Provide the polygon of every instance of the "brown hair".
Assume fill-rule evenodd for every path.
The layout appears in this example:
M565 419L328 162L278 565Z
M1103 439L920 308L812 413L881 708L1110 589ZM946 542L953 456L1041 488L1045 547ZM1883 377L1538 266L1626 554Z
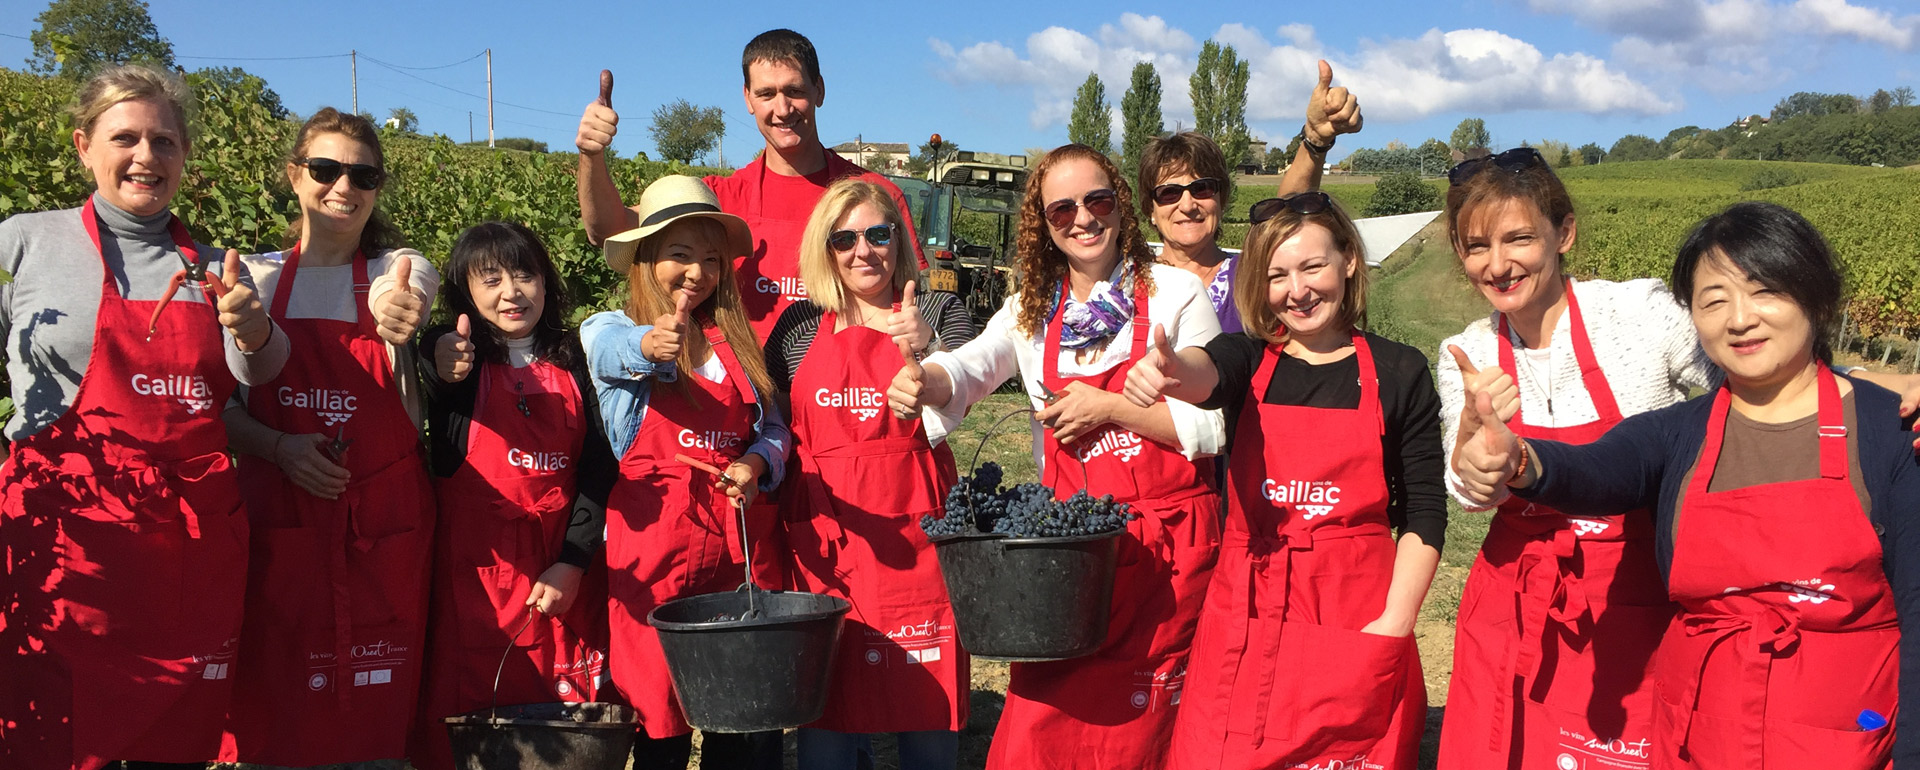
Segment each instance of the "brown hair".
M369 120L359 115L341 112L332 107L322 107L302 125L286 159L286 171L290 185L298 174L307 172L297 162L305 158L314 139L322 134L337 134L363 145L372 151L379 166L384 169L384 154L377 130ZM362 230L359 247L369 260L382 251L404 245L404 239L401 233L389 223L377 205L379 191L375 191L375 206ZM291 221L282 245L290 246L298 241L304 229L304 212Z
M762 396L773 393L773 385L765 365L762 349L748 321L737 286L732 256L720 259L721 267L714 292L690 313L696 325L707 319L719 328L749 380ZM638 243L632 264L628 272L629 298L624 311L636 324L651 325L659 316L674 312L675 300L654 277L652 272L666 234L680 227L693 227L711 242L723 245L731 242L726 227L717 220L707 217L691 217L672 222ZM682 358L686 360L704 360L710 350L704 334L691 330L683 344ZM685 392L691 385L684 375L669 385Z
M1277 215L1251 228L1237 268L1234 289L1235 304L1246 332L1274 345L1284 343L1287 338L1286 328L1268 300L1268 264L1279 246L1310 223L1328 229L1338 254L1353 264L1353 274L1346 279L1344 297L1338 311L1338 321L1346 326L1365 329L1367 324L1368 267L1365 262L1365 246L1357 227L1337 200L1328 209L1311 214L1300 214L1283 207Z
M872 205L893 228L891 283L897 297L907 282L919 280L919 268L902 214L887 191L876 183L857 177L847 177L833 183L819 199L806 225L799 250L799 271L811 302L826 312L844 313L852 301L841 282L834 255L828 243L829 237L838 224L854 209L863 204Z
M1489 205L1498 205L1517 200L1526 202L1549 219L1556 230L1563 228L1568 217L1574 216L1575 211L1569 192L1550 167L1543 163L1530 165L1516 172L1489 162L1460 182L1450 185L1446 195L1444 213L1451 243L1457 255L1464 255L1466 251L1462 238L1461 223L1470 220L1475 212Z
M1053 241L1050 227L1044 216L1043 183L1054 166L1070 160L1084 160L1095 163L1108 177L1116 195L1116 211L1120 220L1116 231L1120 259L1130 261L1138 279L1145 282L1150 296L1153 289L1150 270L1155 261L1139 228L1130 186L1120 171L1106 155L1082 144L1067 144L1050 151L1038 164L1029 177L1021 207L1017 237L1018 267L1020 278L1020 305L1016 328L1023 334L1036 338L1043 333L1054 301L1056 289L1068 271L1066 258Z
M757 62L785 63L795 66L806 78L809 85L818 86L822 81L817 52L808 38L792 30L781 28L764 32L752 39L744 49L741 62L743 84L750 86L750 67Z
M88 79L77 95L75 104L69 109L77 129L90 137L100 116L117 104L128 101L150 100L166 104L174 113L184 150L191 150L188 112L193 101L190 89L179 76L143 65L121 65L105 69Z
M1231 202L1232 179L1221 149L1212 139L1194 132L1181 132L1167 137L1151 139L1140 157L1137 185L1140 195L1140 211L1150 218L1155 206L1150 192L1164 179L1184 170L1197 178L1214 178L1221 184L1218 197L1223 213Z

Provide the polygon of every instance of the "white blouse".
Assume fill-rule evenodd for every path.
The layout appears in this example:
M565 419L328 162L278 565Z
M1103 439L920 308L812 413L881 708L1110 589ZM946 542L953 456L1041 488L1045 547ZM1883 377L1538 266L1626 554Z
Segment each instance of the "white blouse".
M1043 377L1044 335L1028 336L1017 330L1020 294L1010 296L977 337L955 351L934 353L924 363L941 365L953 382L953 395L946 407L923 409L923 421L931 441L940 441L960 424L970 406L990 394L1016 371L1035 411L1044 408L1037 385ZM1150 274L1155 288L1148 305L1148 322L1164 327L1174 349L1201 346L1220 334L1219 324L1197 276L1177 268L1155 263ZM1190 459L1224 452L1225 426L1223 413L1167 398L1182 454ZM1061 350L1057 364L1059 375L1068 377L1101 374L1132 360L1133 322L1129 320L1106 346L1096 351ZM1035 461L1044 469L1044 427L1036 420L1030 420ZM1089 360L1081 361L1081 352L1088 352Z
M1660 279L1648 278L1623 282L1591 281L1573 283L1591 346L1623 418L1668 406L1686 399L1691 389L1717 386L1721 375L1702 350L1688 312L1678 304ZM1523 423L1546 428L1572 427L1598 420L1598 412L1583 382L1573 347L1570 312L1562 312L1545 350L1530 350L1512 334ZM1459 369L1447 346L1458 345L1478 368L1498 367L1497 313L1470 324L1462 333L1442 341L1436 356L1436 384L1442 401L1443 445L1449 453L1447 476L1449 491L1468 511L1489 509L1469 502L1450 463L1465 399Z

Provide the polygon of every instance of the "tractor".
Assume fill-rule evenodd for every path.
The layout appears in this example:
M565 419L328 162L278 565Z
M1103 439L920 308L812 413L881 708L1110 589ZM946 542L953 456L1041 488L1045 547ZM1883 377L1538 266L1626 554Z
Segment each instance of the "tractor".
M929 141L937 160L924 179L898 176L886 177L902 190L928 266L923 282L929 290L953 292L961 298L978 325L983 326L1015 287L1015 241L1020 205L1028 175L1027 156L967 151L958 151L943 157L937 133Z

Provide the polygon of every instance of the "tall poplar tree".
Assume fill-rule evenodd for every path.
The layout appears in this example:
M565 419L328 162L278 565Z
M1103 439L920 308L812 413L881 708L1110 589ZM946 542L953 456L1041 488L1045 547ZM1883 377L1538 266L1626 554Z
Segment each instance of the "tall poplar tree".
M1151 61L1141 61L1134 66L1129 87L1122 99L1122 166L1130 182L1137 179L1141 157L1147 144L1164 130L1161 106L1162 92L1161 80Z
M1111 130L1111 106L1107 99L1104 86L1095 73L1090 73L1088 78L1078 89L1073 106L1068 129L1069 142L1085 145L1104 154L1112 155Z

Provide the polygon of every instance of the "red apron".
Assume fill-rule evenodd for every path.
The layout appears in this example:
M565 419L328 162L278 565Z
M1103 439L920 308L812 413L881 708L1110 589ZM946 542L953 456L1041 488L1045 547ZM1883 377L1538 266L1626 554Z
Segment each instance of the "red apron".
M1894 736L1891 726L1865 732L1855 722L1864 708L1897 719L1900 638L1894 597L1885 577L1880 541L1849 480L1849 450L1841 397L1831 371L1819 367L1820 478L1713 492L1707 491L1720 455L1730 399L1724 387L1717 392L1700 460L1674 517L1675 541L1669 591L1682 608L1665 634L1656 661L1655 768L1702 768L1867 770L1890 767Z
M792 423L799 468L795 493L787 496L789 538L795 551L795 588L849 599L853 606L843 631L826 713L812 727L851 733L958 730L966 723L970 683L968 656L958 643L945 582L933 547L918 524L923 514L942 515L944 491L957 481L953 457L946 443L931 448L919 420L899 420L887 407L884 389L898 369L896 347L887 334L859 325L837 332L837 314L826 313L792 384Z
M1205 591L1219 553L1221 500L1212 486L1211 460L1188 461L1178 451L1111 424L1071 445L1062 445L1046 432L1044 480L1061 499L1084 488L1131 504L1139 516L1121 538L1107 637L1100 649L1087 656L1056 662L1011 664L1007 700L993 739L988 761L989 768L1161 768L1166 762L1167 746L1188 670L1187 656ZM1117 393L1133 363L1145 355L1149 294L1143 280L1137 286L1129 361L1107 372L1086 377L1062 377L1058 371L1062 326L1060 302L1048 324L1043 369L1045 386L1057 392L1074 380Z
M243 491L253 525L253 560L241 648L242 674L237 684L222 761L300 766L403 757L416 708L432 547L433 503L416 428L401 402L386 348L367 312L367 260L359 254L352 261L356 322L286 316L301 256L297 247L287 254L270 310L294 352L277 380L249 389L248 412L265 425L294 435L320 433L352 442L342 461L352 478L338 501L316 498L288 479L272 461L243 457Z
M1652 730L1651 657L1674 611L1655 563L1651 513L1641 510L1607 517L1574 518L1512 496L1499 507L1465 585L1455 630L1454 660L1437 767L1447 770L1547 767L1561 756L1606 755L1611 770L1646 770L1650 762L1644 751ZM1572 348L1599 419L1573 427L1545 428L1527 424L1519 411L1507 424L1520 437L1574 444L1594 442L1623 418L1595 355L1571 284L1567 290ZM1500 367L1511 376L1518 377L1507 319L1501 315L1497 329Z
M1389 500L1380 441L1385 429L1373 356L1362 333L1353 334L1361 391L1357 410L1268 405L1263 400L1282 350L1270 346L1251 383L1236 429L1229 470L1228 518L1220 562L1208 592L1194 644L1187 695L1175 729L1172 766L1186 768L1372 768L1412 770L1424 727L1425 691L1414 641L1359 631L1383 614L1397 550L1386 515Z
M724 338L710 326L706 331L713 352L725 367L727 383L713 383L682 366L678 376L685 389L654 381L640 428L620 462L620 476L608 496L606 548L608 578L611 675L616 688L636 710L646 735L657 740L691 732L675 695L656 631L647 622L648 614L661 603L698 594L732 591L740 586L743 566L733 504L710 475L675 460L678 453L724 468L745 453L753 440L756 399L752 386ZM755 539L756 558L767 542Z
M454 767L443 718L498 705L585 701L596 690L603 663L605 600L602 569L589 571L567 615L530 620L526 601L536 580L557 561L571 517L576 488L576 466L588 427L582 397L571 373L543 360L522 368L488 361L474 372L478 382L465 459L454 474L434 484L440 512L437 528L432 622L423 701L409 762L422 770L442 770ZM511 637L514 641L504 669L500 668Z
M94 769L119 759L191 763L214 755L228 701L244 591L247 528L219 411L236 386L225 360L224 337L213 305L191 301L172 302L160 313L157 334L148 342L144 329L157 301L126 300L102 257L103 280L91 356L70 408L49 426L13 444L0 480L0 543L6 550L5 584L0 586L0 650L0 765L12 770ZM186 262L198 261L193 242L178 218L169 223L170 235ZM99 254L99 223L90 197L79 214Z

